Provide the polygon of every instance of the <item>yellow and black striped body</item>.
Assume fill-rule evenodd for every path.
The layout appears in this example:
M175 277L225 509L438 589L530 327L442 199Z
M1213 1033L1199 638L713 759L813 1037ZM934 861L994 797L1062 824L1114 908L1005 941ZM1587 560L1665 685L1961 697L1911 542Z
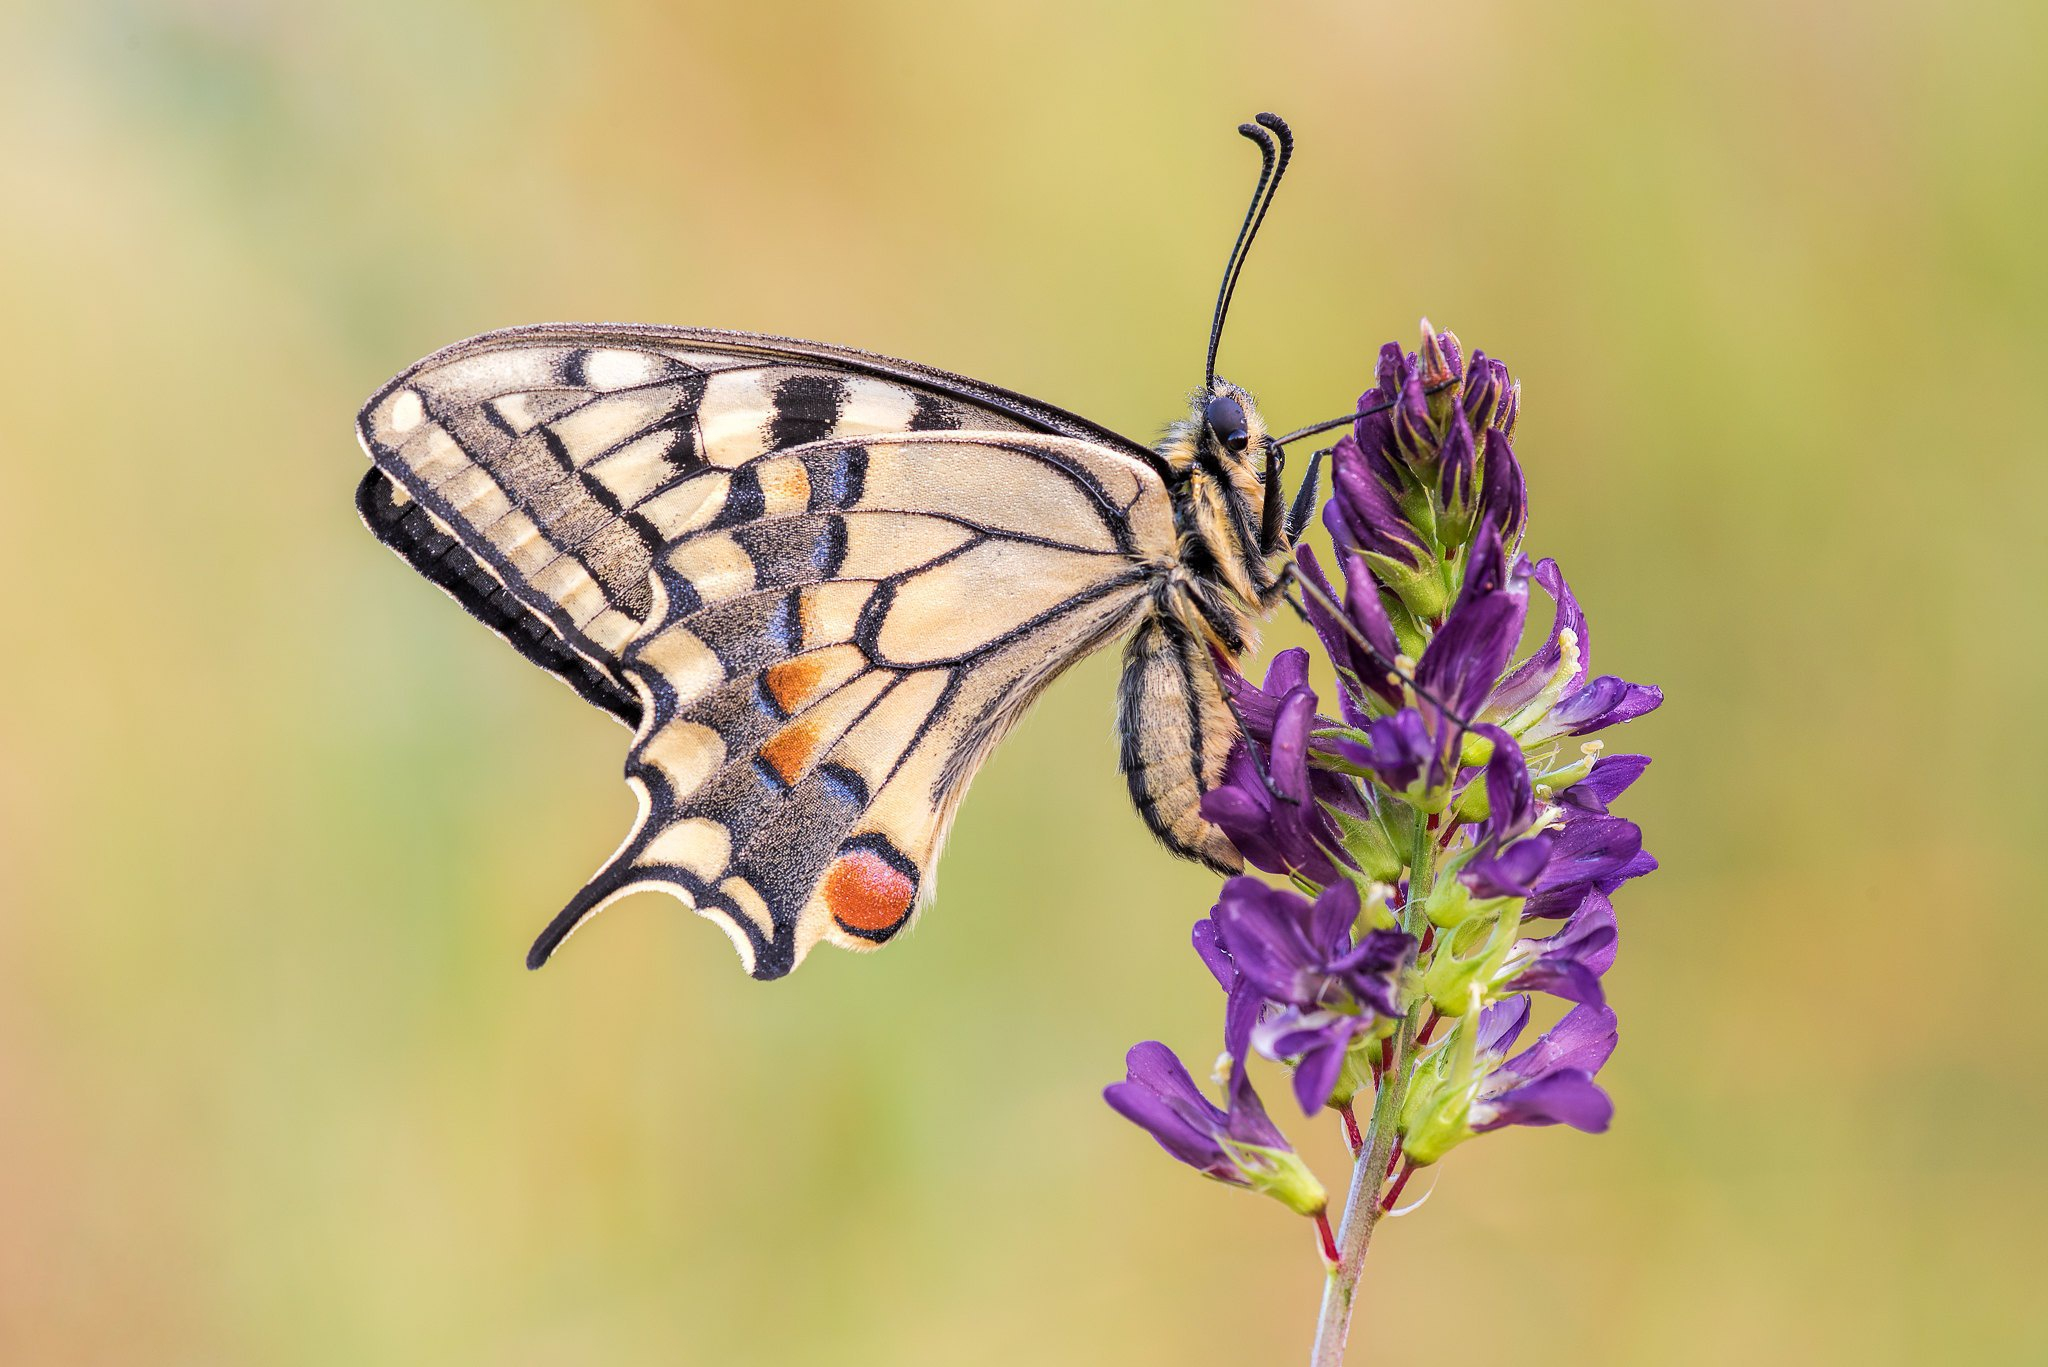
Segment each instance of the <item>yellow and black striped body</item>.
M1253 428L1247 450L1227 451L1199 421L1177 424L1154 452L1054 407L941 371L819 344L704 330L563 325L488 334L429 357L382 388L363 409L359 434L373 462L357 503L377 536L533 660L635 730L625 770L641 808L630 837L536 941L534 965L598 908L639 887L667 890L724 927L754 976L781 977L819 940L861 949L889 940L927 898L947 826L981 760L1052 677L1103 643L1129 635L1120 711L1124 767L1139 813L1175 852L1232 870L1238 855L1197 810L1237 735L1216 676L1215 654L1234 660L1277 588L1257 528L1263 431L1248 398L1230 386Z

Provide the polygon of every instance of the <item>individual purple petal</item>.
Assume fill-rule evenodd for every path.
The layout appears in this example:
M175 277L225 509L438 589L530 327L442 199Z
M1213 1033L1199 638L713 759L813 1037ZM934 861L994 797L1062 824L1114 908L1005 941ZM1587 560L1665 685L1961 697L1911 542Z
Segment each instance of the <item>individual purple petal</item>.
M1483 1008L1477 1027L1476 1048L1481 1055L1501 1056L1513 1046L1527 1025L1531 1015L1532 1003L1528 996L1515 996Z
M1332 499L1325 505L1324 520L1337 546L1381 556L1411 569L1421 565L1424 555L1421 537L1405 517L1387 486L1370 470L1357 444L1346 438L1336 443L1331 452Z
M1275 790L1282 799L1298 804L1311 800L1308 761L1309 736L1316 722L1317 697L1309 688L1301 687L1289 692L1282 700L1275 717L1268 754L1269 774Z
M1352 675L1363 688L1395 703L1401 699L1398 688L1387 676L1399 649L1376 586L1363 559L1340 550L1340 563L1346 575L1346 592L1342 601L1342 619L1326 605L1339 600L1310 546L1305 544L1297 549L1297 561L1304 579L1320 592L1307 594L1305 604L1311 624L1333 664ZM1356 726L1369 719L1352 707L1348 690L1342 696L1347 721ZM1346 630L1346 620L1358 637Z
M1659 867L1658 861L1647 851L1639 851L1617 869L1596 879L1595 886L1600 892L1610 895L1626 882L1653 872Z
M1601 676L1574 694L1563 699L1545 720L1545 727L1576 735L1585 735L1638 718L1656 709L1663 702L1663 691L1656 686L1630 683L1613 676Z
M1219 942L1217 925L1212 914L1194 923L1191 935L1193 945L1199 957L1223 990L1229 992L1238 981L1239 975L1232 958Z
M1370 1018L1324 1010L1305 1011L1299 1008L1289 1008L1261 1025L1253 1034L1253 1047L1264 1056L1293 1064L1295 1095L1305 1114L1313 1115L1324 1107L1334 1091L1353 1041L1371 1025Z
M1438 499L1443 508L1468 512L1473 504L1478 477L1476 449L1472 429L1461 409L1454 409L1451 423L1440 449L1441 466L1438 478Z
M1605 992L1600 976L1584 963L1568 959L1543 958L1536 961L1507 982L1508 989L1520 992L1544 992L1568 1002L1605 1005Z
M1461 400L1467 419L1475 431L1482 431L1489 427L1509 387L1509 373L1505 364L1487 357L1482 350L1474 350L1464 383Z
M1238 740L1227 759L1223 784L1203 795L1199 807L1204 818L1222 830L1249 863L1268 872L1302 876L1321 885L1335 881L1338 872L1327 851L1339 847L1335 826L1319 801L1286 801L1276 795L1244 740ZM1329 784L1315 788L1319 799L1328 787L1330 796L1341 800L1345 794ZM1327 775L1334 785L1342 785L1341 775Z
M1368 728L1368 746L1350 744L1338 747L1339 751L1355 762L1373 770L1394 791L1404 791L1428 773L1432 783L1441 776L1437 745L1416 709L1405 708L1390 716L1374 720Z
M1223 1181L1243 1181L1216 1138L1229 1118L1203 1096L1178 1058L1163 1043L1148 1041L1133 1047L1127 1055L1127 1080L1104 1089L1106 1103L1149 1133L1166 1151L1180 1161Z
M1484 771L1489 812L1481 838L1495 849L1530 829L1537 815L1532 778L1521 748L1510 734L1501 728L1487 723L1471 727L1472 732L1492 742L1493 750Z
M1516 667L1493 692L1488 704L1498 715L1509 716L1533 700L1559 668L1563 660L1562 633L1570 629L1578 642L1580 664L1565 687L1574 689L1584 680L1590 655L1590 642L1585 617L1555 561L1547 558L1534 565L1533 578L1555 602L1554 620L1546 643L1536 653Z
M1415 676L1419 691L1428 694L1459 715L1470 717L1487 701L1519 641L1528 606L1525 586L1501 564L1496 540L1489 546L1475 545L1463 592L1419 660ZM1482 532L1482 542L1492 535Z
M1412 356L1405 359L1401 391L1392 411L1394 436L1398 447L1418 473L1428 473L1436 454L1436 445L1420 370Z
M1307 686L1309 656L1306 648L1297 647L1278 652L1268 666L1263 685L1254 685L1233 668L1221 670L1222 683L1243 718L1249 738L1263 745L1270 743L1274 721L1282 700L1291 692Z
M1310 945L1325 954L1342 954L1350 948L1350 931L1359 914L1361 901L1357 886L1347 879L1341 879L1322 890L1311 906L1307 926L1307 938Z
M1332 973L1344 981L1356 1001L1382 1016L1396 1016L1402 1013L1398 984L1399 973L1415 958L1418 946L1414 936L1394 929L1382 929L1369 932L1331 964Z
M1241 1066L1233 1066L1227 1086L1228 1110L1225 1123L1225 1133L1235 1142L1286 1151L1290 1147L1284 1135L1272 1122L1251 1083L1248 1070Z
M1480 522L1495 529L1506 547L1513 550L1520 546L1527 520L1527 493L1523 472L1512 451L1506 432L1494 428L1485 433L1480 461Z
M1596 973L1604 974L1613 964L1617 948L1617 920L1611 900L1602 892L1595 890L1588 894L1562 928L1549 937L1524 943L1540 947L1540 952L1546 956L1567 957L1584 963Z
M1555 841L1548 864L1524 907L1524 916L1533 918L1561 916L1577 910L1586 890L1623 871L1641 853L1640 830L1631 822L1613 816L1577 815L1552 831Z
M1620 797L1645 771L1650 763L1649 757L1635 754L1601 755L1586 776L1559 793L1556 800L1561 805L1594 814L1607 814L1611 803Z
M1482 897L1528 897L1532 895L1551 861L1554 839L1547 831L1510 844L1497 853L1478 853L1460 871L1460 878L1475 895Z
M1612 1009L1602 1005L1583 1004L1576 1006L1529 1048L1502 1065L1502 1071L1526 1078L1540 1077L1561 1069L1574 1069L1595 1075L1612 1055L1617 1041L1617 1019Z

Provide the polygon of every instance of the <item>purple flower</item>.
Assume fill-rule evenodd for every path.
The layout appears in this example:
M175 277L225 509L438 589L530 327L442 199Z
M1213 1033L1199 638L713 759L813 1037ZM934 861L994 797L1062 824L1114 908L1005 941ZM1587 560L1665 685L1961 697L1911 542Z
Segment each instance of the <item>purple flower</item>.
M1355 886L1346 880L1328 886L1312 901L1290 890L1276 888L1242 875L1227 882L1211 917L1215 930L1206 936L1197 927L1197 947L1212 946L1202 955L1229 994L1225 1042L1240 1059L1243 1039L1267 1057L1295 1063L1294 1087L1305 1114L1322 1109L1337 1088L1347 1054L1358 1039L1375 1032L1381 1020L1402 1014L1398 978L1415 954L1415 939L1395 930L1372 930L1354 942L1351 934L1362 904ZM1282 1008L1277 1015L1260 1023L1267 1002ZM1226 958L1234 976L1226 982L1218 960ZM1246 1008L1241 993L1256 993L1256 1005Z
M1431 697L1459 716L1473 719L1492 693L1519 642L1527 611L1526 578L1508 565L1497 530L1483 523L1469 556L1464 583L1458 599L1424 651L1414 674L1418 692L1426 695L1420 705L1435 716Z
M1625 882L1657 867L1641 849L1641 830L1630 821L1609 815L1575 814L1548 833L1553 839L1550 855L1523 908L1524 918L1537 919L1567 916L1576 911L1590 889L1609 894Z
M1615 1014L1604 1004L1578 1005L1529 1049L1500 1065L1482 1085L1469 1111L1469 1125L1475 1135L1511 1125L1543 1126L1562 1123L1592 1134L1606 1131L1612 1118L1612 1102L1593 1078L1611 1055L1618 1039ZM1512 1045L1512 1035L1501 1047Z
M1606 1003L1601 978L1614 962L1617 945L1617 925L1613 906L1605 895L1596 890L1587 892L1579 907L1558 931L1547 937L1519 940L1511 949L1503 973L1509 991L1542 991L1575 1002L1600 1006Z
M1400 1014L1397 975L1414 951L1414 938L1394 930L1371 930L1354 944L1351 931L1362 907L1356 886L1345 880L1328 885L1313 902L1299 894L1242 874L1227 881L1212 913L1220 945L1227 951L1238 972L1271 1001L1308 1010L1327 1009L1394 1015Z
M1387 467L1385 462L1369 459L1357 438L1348 436L1339 440L1331 450L1332 499L1325 505L1324 521L1337 547L1380 559L1383 568L1414 570L1432 561L1421 534L1402 511L1388 483L1374 469Z
M1643 716L1661 705L1663 692L1655 686L1631 683L1612 675L1586 680L1590 670L1590 636L1587 621L1555 561L1546 559L1537 564L1532 575L1556 603L1553 623L1545 645L1501 680L1486 701L1488 715L1503 719L1528 747L1561 735L1585 735Z
M1425 788L1434 788L1444 782L1446 771L1441 745L1417 709L1407 708L1368 723L1366 745L1343 739L1332 742L1332 752L1362 768L1371 770L1395 793L1407 793L1420 784Z
M1263 1056L1292 1063L1292 1082L1296 1098L1306 1116L1315 1114L1329 1104L1342 1079L1345 1065L1357 1041L1377 1034L1379 1018L1323 1010L1307 1011L1291 1006L1255 1028L1252 1037L1254 1047Z
M1302 575L1320 593L1308 595L1305 604L1311 625L1343 681L1354 682L1362 690L1398 706L1403 696L1390 671L1400 649L1376 585L1364 560L1348 551L1339 551L1339 562L1345 577L1342 621L1325 604L1338 598L1311 547L1305 544L1297 550L1297 562ZM1349 689L1340 689L1340 700L1347 723L1357 728L1368 724L1370 717L1354 702ZM1346 621L1364 641L1363 645L1345 627Z
M1402 1113L1403 1147L1410 1161L1420 1166L1436 1162L1455 1146L1476 1135L1508 1126L1566 1124L1588 1132L1604 1132L1612 1117L1612 1102L1592 1079L1613 1051L1617 1034L1614 1013L1603 1004L1580 1004L1525 1052L1505 1059L1531 1018L1529 997L1516 995L1461 1021L1454 1036L1425 1058Z
M1318 1214L1326 1205L1322 1189L1269 1119L1243 1068L1234 1066L1227 1088L1228 1110L1216 1107L1201 1091L1177 1056L1163 1044L1148 1040L1127 1052L1127 1080L1105 1088L1104 1099L1113 1109L1145 1130L1174 1158L1213 1179L1266 1192L1303 1214Z
M1331 807L1364 821L1370 814L1352 780L1310 762L1313 732L1319 725L1317 694L1307 685L1307 652L1299 648L1281 652L1270 665L1263 686L1254 686L1230 669L1223 673L1224 684L1244 721L1246 733L1227 761L1224 784L1204 795L1200 808L1205 818L1223 830L1250 863L1269 872L1300 876L1320 885L1337 879L1336 859L1349 863Z

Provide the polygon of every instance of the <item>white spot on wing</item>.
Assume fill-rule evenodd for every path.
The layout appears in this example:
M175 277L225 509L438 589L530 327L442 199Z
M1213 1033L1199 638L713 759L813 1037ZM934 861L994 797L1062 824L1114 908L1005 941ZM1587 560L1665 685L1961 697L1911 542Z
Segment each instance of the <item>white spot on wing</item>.
M388 420L391 430L397 434L404 434L416 428L425 418L425 406L419 394L409 388L393 395L388 412Z
M656 379L666 369L660 357L644 352L612 348L589 351L584 364L584 377L592 387L606 390L644 384Z

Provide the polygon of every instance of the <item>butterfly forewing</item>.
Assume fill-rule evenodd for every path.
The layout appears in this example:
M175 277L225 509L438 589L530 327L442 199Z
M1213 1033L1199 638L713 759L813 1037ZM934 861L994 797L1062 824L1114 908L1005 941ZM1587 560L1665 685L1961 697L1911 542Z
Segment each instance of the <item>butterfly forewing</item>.
M522 622L454 588L455 573L396 520L369 516L393 497L369 479L358 499L378 536L523 651L583 692L627 694L617 658L650 608L650 571L669 524L680 522L675 487L704 467L738 467L766 453L836 436L943 429L1039 429L1101 440L1109 435L1057 410L941 372L809 343L690 329L554 326L487 334L432 356L390 383L364 407L358 431L379 472L467 554L472 566L505 591L499 609L516 605L565 646L581 668L523 644Z

